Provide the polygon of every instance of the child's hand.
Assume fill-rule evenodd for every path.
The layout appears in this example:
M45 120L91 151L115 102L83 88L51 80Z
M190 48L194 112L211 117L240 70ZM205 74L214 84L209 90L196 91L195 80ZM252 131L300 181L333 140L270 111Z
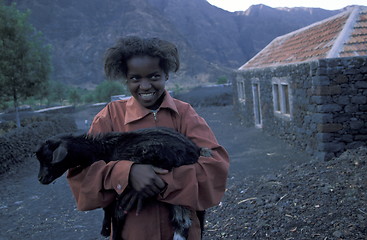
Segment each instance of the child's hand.
M158 174L167 174L169 171L165 169L157 167L152 166L154 167L152 167L155 173Z
M165 183L157 174L152 166L153 165L145 164L133 164L130 171L129 180L130 184L134 190L140 193L143 198L146 198L154 196L161 192L161 190L165 187ZM164 172L166 171L161 171Z

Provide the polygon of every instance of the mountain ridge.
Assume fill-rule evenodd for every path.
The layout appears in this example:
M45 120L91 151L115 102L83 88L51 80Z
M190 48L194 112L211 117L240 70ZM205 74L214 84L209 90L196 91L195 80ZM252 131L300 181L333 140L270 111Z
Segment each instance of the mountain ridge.
M16 2L19 9L31 9L30 21L38 30L42 31L46 42L52 45L52 58L54 69L52 76L53 80L86 88L92 88L99 83L104 80L103 69L103 57L105 49L113 45L118 37L128 35L138 35L144 37L159 37L173 42L178 46L182 64L181 70L177 74L171 75L170 86L178 84L189 85L203 85L214 82L220 77L225 76L230 79L231 72L242 65L276 37L339 13L343 9L334 11L312 8L300 8L281 10L269 7L265 5L254 5L244 12L229 12L211 5L205 0L80 0L76 1L68 0L56 0L52 1L36 0L31 1L23 0L9 0L8 2Z

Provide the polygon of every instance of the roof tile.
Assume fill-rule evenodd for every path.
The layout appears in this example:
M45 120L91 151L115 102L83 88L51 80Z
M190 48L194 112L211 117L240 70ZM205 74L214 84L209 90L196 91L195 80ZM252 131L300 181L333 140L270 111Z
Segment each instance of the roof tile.
M282 36L275 39L254 57L239 69L257 68L287 64L307 61L329 57L330 52L336 48L338 57L367 55L367 7L355 7L351 9L335 16ZM336 44L342 41L340 47ZM356 16L354 20L353 16Z

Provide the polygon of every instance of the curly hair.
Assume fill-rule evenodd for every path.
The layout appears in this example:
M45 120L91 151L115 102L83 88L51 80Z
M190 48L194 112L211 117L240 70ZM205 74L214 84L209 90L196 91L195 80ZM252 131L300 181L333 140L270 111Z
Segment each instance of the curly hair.
M146 56L155 57L160 59L159 64L163 71L167 74L170 72L177 72L179 68L180 63L179 58L177 47L173 44L167 41L156 38L142 38L135 36L127 36L129 37L120 38L115 45L107 50L105 55L104 66L105 75L110 79L115 79L126 78L128 69L127 68L127 61L133 57L138 56Z

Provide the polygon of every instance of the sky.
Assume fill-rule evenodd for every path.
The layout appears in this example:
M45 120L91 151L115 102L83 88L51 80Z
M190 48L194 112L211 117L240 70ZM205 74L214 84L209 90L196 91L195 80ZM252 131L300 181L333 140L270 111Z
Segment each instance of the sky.
M321 8L329 10L335 10L340 9L349 5L360 5L367 6L367 0L206 0L211 4L223 9L231 12L238 11L244 11L248 9L251 5L262 4L275 8L276 7L304 7Z

